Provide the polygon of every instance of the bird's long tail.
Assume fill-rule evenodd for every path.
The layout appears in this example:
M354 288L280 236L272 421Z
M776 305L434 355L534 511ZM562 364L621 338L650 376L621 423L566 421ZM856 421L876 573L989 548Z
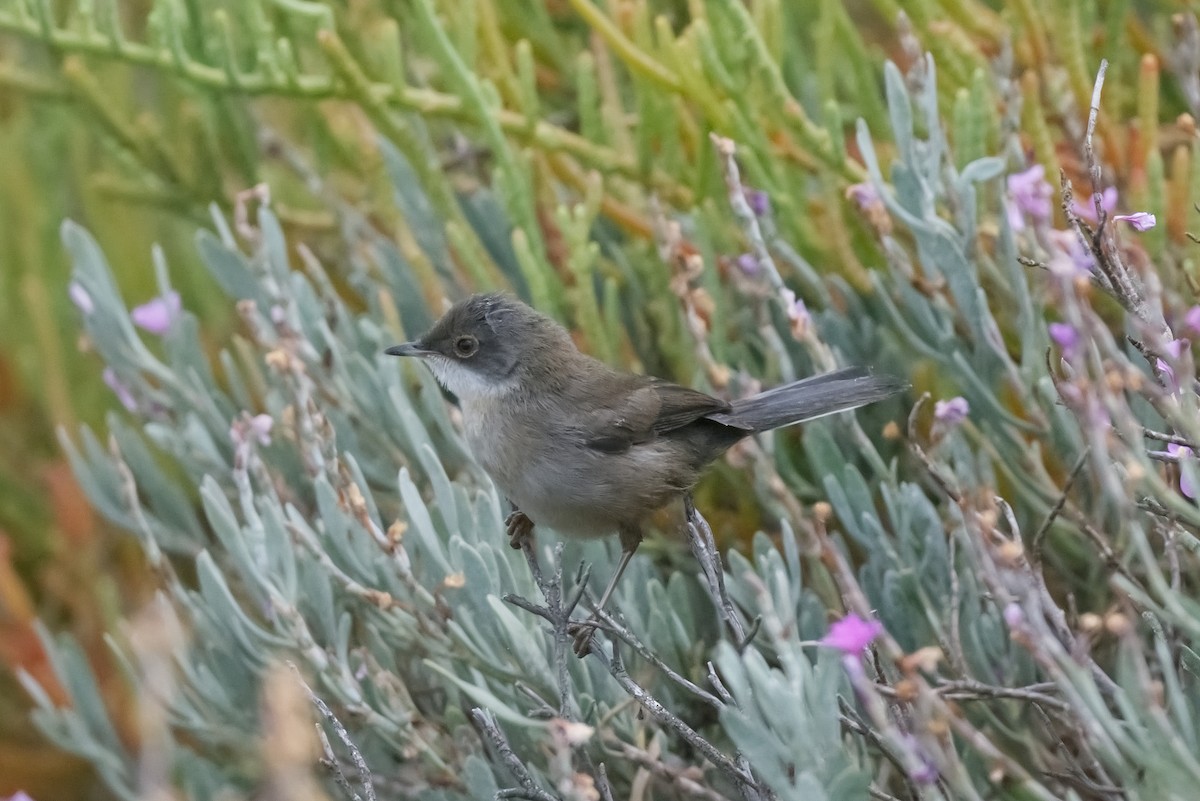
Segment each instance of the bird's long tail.
M757 395L733 402L731 412L708 415L709 419L749 433L755 433L802 422L863 406L889 397L907 388L908 384L900 378L884 375L875 375L860 367L851 367L813 376L765 391Z

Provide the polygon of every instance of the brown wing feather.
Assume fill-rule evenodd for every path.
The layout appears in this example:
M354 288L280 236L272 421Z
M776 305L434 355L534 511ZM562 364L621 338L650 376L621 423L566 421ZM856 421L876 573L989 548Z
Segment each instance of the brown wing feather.
M649 387L656 391L660 399L661 405L652 429L657 433L662 433L682 427L710 414L729 411L731 407L729 403L699 391L665 381L654 381Z
M680 428L710 414L729 411L731 407L725 402L701 392L661 380L630 376L634 381L613 394L592 413L583 428L585 442L589 447L608 453L624 452L634 445L650 441L660 434Z

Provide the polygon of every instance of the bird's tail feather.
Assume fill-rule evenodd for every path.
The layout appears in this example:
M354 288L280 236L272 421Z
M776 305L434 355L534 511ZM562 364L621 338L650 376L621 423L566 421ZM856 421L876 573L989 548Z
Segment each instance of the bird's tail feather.
M884 399L904 390L909 385L901 379L885 375L874 375L860 367L851 367L814 376L768 390L757 395L733 402L731 412L708 415L709 419L750 433L754 433L803 422L839 412L853 409Z

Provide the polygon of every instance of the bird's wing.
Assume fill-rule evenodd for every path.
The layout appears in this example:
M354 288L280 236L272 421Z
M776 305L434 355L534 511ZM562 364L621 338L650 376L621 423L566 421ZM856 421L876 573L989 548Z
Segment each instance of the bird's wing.
M588 417L583 427L584 440L589 447L608 453L621 453L634 445L650 441L660 434L680 428L712 413L730 411L730 404L704 393L665 381L643 378L605 399L597 398L599 405Z
M729 403L699 391L665 381L654 380L648 388L654 390L660 401L660 407L653 426L655 433L662 433L682 427L710 414L729 411L731 407Z

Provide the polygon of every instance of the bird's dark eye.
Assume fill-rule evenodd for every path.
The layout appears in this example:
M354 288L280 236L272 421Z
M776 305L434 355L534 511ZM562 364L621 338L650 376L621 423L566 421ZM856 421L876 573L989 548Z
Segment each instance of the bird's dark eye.
M468 358L472 356L477 352L479 345L478 341L474 336L468 335L464 335L457 338L454 343L454 348L456 355L462 358Z

